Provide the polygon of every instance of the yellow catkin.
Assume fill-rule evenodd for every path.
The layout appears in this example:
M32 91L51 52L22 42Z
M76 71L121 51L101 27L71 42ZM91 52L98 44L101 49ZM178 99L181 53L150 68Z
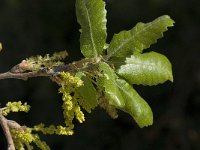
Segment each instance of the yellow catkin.
M43 57L40 55L33 57L28 58L25 60L24 60L26 64L26 68L23 69L27 70L36 71L44 67L47 68L51 68L64 64L61 60L65 59L68 55L66 51L60 51L62 52L58 52L54 53L51 57L49 54L47 54Z
M28 105L27 104L27 103L22 104L22 102L20 101L16 102L9 102L7 103L5 108L2 110L2 114L5 116L6 116L11 112L17 112L21 111L24 112L28 112L30 110L30 106Z
M82 123L86 120L85 119L84 115L80 108L80 106L76 106L74 109L76 117L77 120L81 123Z
M39 131L43 133L44 134L51 134L66 135L72 135L73 133L74 132L70 129L72 128L61 126L62 125L57 126L51 125L49 127L45 127L45 125L41 123L41 124L34 126L34 129L35 131Z
M76 93L76 88L77 88L83 85L83 81L80 78L72 76L69 72L62 72L61 74L60 72L59 79L60 79L59 81L61 86L58 92L63 94L62 98L63 100L63 104L62 106L63 110L63 114L65 121L66 126L73 127L73 123L72 122L74 118L75 115L76 117L76 118L81 124L84 120L85 121L84 115L80 108L80 106L78 105Z

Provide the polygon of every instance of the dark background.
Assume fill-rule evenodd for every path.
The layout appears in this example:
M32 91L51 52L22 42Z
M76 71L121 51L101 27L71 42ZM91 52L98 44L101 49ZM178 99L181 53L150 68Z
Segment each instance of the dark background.
M146 128L140 129L129 115L119 111L119 118L113 121L103 110L98 108L90 114L86 114L86 122L80 125L76 122L75 133L73 136L52 136L46 135L40 137L47 142L53 150L69 150L73 149L92 150L152 150L196 150L200 149L200 66L200 1L196 0L147 0L143 1L139 0L106 0L107 4L108 30L108 43L114 34L122 30L130 30L138 21L148 22L162 15L167 14L176 21L175 27L171 28L165 34L164 38L159 40L157 44L152 46L150 50L154 50L166 55L170 60L173 66L174 83L167 82L164 84L153 87L147 87L137 86L136 89L149 104L154 112L154 124ZM79 26L76 20L74 4L75 0L0 0L0 40L3 44L4 49L0 54L0 72L5 72L25 58L33 55L40 54L53 53L54 51L67 50L70 55L66 61L79 60L82 56L79 50ZM61 96L57 92L57 85L48 79L40 77L26 81L10 79L0 81L0 102L3 107L6 102L19 100L28 102L32 107L31 111L27 114L23 113L12 114L8 118L17 120L20 124L30 126L44 121L47 125L54 124L58 124L62 122L61 113ZM0 150L5 150L5 139L1 130L0 141Z

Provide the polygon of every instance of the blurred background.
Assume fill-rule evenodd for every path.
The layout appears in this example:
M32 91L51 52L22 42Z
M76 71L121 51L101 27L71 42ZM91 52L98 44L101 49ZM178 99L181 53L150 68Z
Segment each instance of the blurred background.
M64 136L41 136L41 139L46 141L53 150L133 150L200 150L200 43L200 1L196 0L143 0L106 0L107 16L108 43L114 34L124 30L130 30L138 21L148 22L162 15L167 14L176 21L175 27L171 28L164 34L164 38L158 41L159 42L146 51L153 50L166 55L170 60L173 67L174 83L167 82L164 84L153 87L134 86L140 94L150 105L154 113L154 124L146 128L140 129L131 117L127 113L119 112L119 119L113 120L109 117L104 110L98 108L90 114L86 113L86 120L83 124L75 123L75 135L66 137ZM0 72L5 72L25 58L38 54L44 54L62 50L67 50L69 54L66 63L82 58L79 48L79 26L76 20L75 11L75 0L1 0L0 9L0 41L3 45L3 50L0 54ZM0 80L0 103L2 107L9 101L27 101L32 107L30 114L20 113L10 115L8 119L13 119L18 121L22 125L32 126L41 122L47 123L46 125L62 123L61 96L57 92L58 86L47 78L34 78L27 81L16 80L14 79ZM1 129L0 136L0 150L6 149L6 141Z

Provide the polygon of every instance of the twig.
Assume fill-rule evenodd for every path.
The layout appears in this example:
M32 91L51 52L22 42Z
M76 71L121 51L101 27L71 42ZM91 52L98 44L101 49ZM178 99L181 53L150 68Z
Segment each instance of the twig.
M23 61L19 64L15 66L9 71L4 73L0 73L0 80L5 79L13 78L16 79L27 80L28 78L39 77L43 76L50 77L55 75L59 73L59 72L66 71L73 73L73 74L78 71L82 71L89 70L91 71L98 63L91 59L85 59L71 63L65 65L57 66L51 69L45 68L41 68L41 70L35 71L30 71L24 70L23 66L25 62Z
M4 132L7 142L8 146L8 150L15 150L14 142L13 141L10 131L8 123L8 120L2 115L2 111L0 109L0 124Z
M34 77L45 76L49 76L53 75L49 72L44 72L36 71L25 73L24 72L20 73L13 73L9 71L10 72L1 73L0 76L0 80L5 79L12 78L26 80L29 78Z

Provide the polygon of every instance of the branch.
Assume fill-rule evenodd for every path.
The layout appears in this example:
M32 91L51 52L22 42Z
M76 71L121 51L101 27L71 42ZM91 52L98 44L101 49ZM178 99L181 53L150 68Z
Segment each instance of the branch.
M10 122L2 115L2 111L0 109L0 124L3 130L6 137L8 146L8 150L15 150L14 142L13 141L10 131L8 122Z
M12 78L26 80L29 78L34 77L45 76L49 76L53 75L49 72L36 71L25 73L24 72L20 73L15 73L8 71L9 72L1 73L0 76L0 80L5 79Z
M0 73L0 80L12 78L16 79L27 80L28 78L39 77L43 76L48 77L52 76L58 73L58 72L65 71L69 71L69 65L72 65L70 64L64 66L60 66L54 67L53 69L43 68L39 69L41 70L35 71L30 71L30 70L28 71L24 69L22 65L24 62L23 60L21 63L15 66L7 72L3 73Z
M51 69L47 68L41 68L40 70L36 71L26 70L25 68L27 67L25 61L23 61L17 65L15 66L7 72L3 73L0 73L0 80L12 78L17 79L26 80L29 78L45 76L46 77L50 77L55 75L63 71L67 71L73 74L77 72L78 71L88 70L92 70L99 62L92 59L82 59L82 60L71 63L65 65L57 66Z

